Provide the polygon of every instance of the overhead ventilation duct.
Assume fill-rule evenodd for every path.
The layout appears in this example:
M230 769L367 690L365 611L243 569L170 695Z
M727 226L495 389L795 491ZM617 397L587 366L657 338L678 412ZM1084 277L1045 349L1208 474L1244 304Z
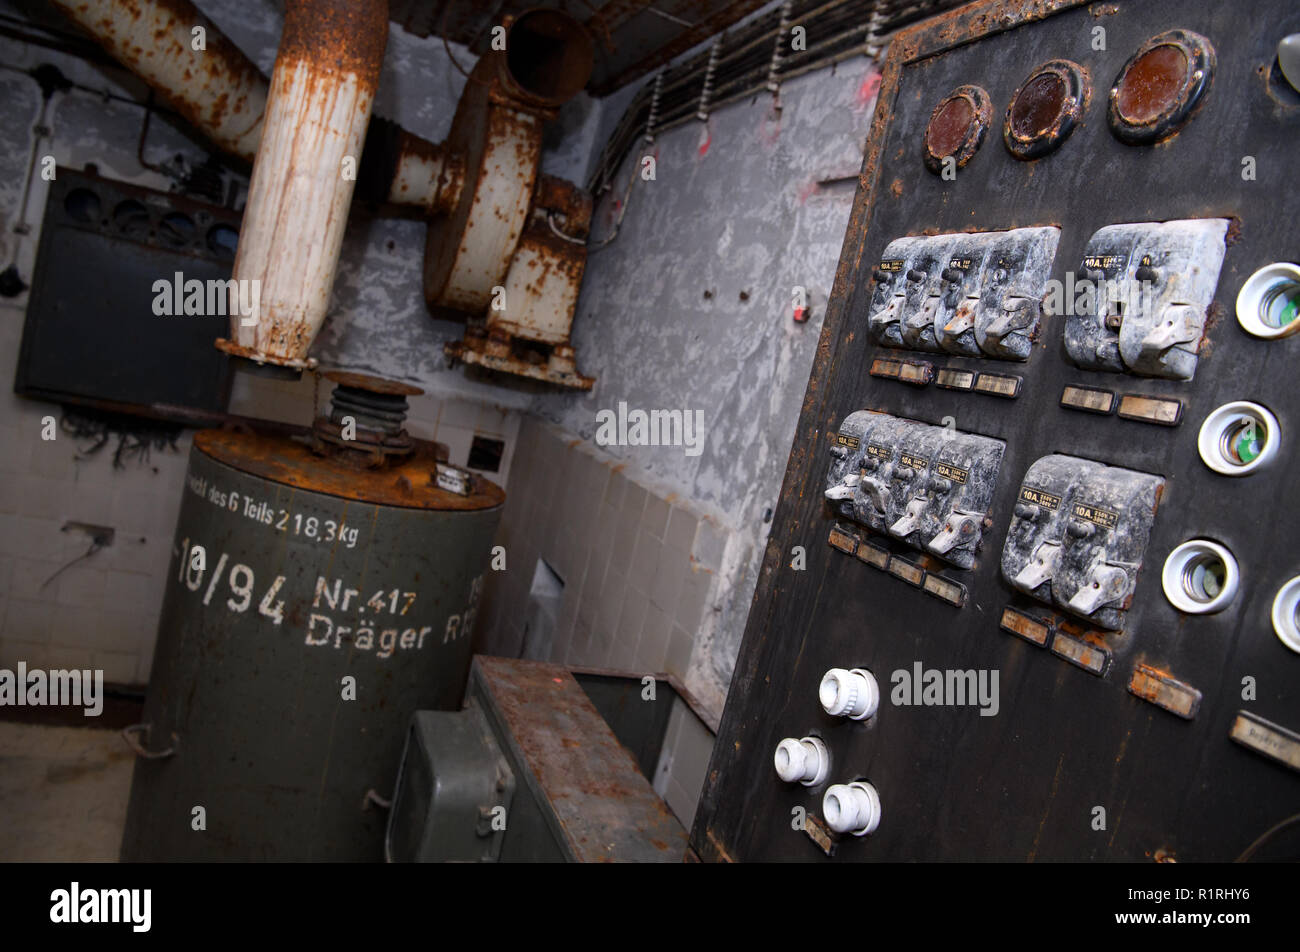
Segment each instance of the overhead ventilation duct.
M431 220L427 239L424 276L426 300L434 313L455 319L472 316L463 341L447 344L447 354L471 364L587 390L595 380L578 374L569 340L573 311L585 264L591 200L574 187L553 178L537 189L543 126L564 102L587 84L594 50L589 36L577 21L558 11L534 9L506 22L505 49L482 56L471 73L453 121L447 145L465 158L465 177L458 203L448 217Z
M187 0L55 0L55 5L94 36L218 145L239 156L256 159L234 277L261 282L258 315L232 317L231 338L218 346L232 355L295 373L313 364L307 355L327 310L350 198L422 207L430 218L424 277L426 301L435 315L469 322L464 341L447 344L448 355L492 369L586 390L595 380L577 373L569 335L586 256L591 198L569 183L539 176L543 124L588 81L593 61L592 39L578 21L558 10L538 9L504 18L505 48L482 56L469 77L446 143L432 143L378 117L367 126L388 28L386 1L289 3L272 83Z

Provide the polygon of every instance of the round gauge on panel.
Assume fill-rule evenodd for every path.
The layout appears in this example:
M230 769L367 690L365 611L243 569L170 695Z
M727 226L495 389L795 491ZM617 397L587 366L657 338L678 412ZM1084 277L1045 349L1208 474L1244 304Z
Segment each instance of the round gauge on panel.
M1004 121L1003 136L1007 148L1017 159L1028 160L1037 159L1055 150L1072 132L1089 102L1091 90L1087 69L1076 63L1064 59L1048 61L1035 68L1012 96Z
M926 167L935 174L942 174L945 161L951 159L956 168L961 168L969 162L982 143L991 118L991 101L987 92L979 86L963 85L955 89L937 104L930 117L923 139L923 151Z
M1211 85L1216 63L1215 52L1209 40L1198 34L1183 30L1172 30L1156 35L1145 42L1123 66L1110 91L1108 117L1112 131L1121 140L1130 144L1153 144L1176 134L1189 120Z

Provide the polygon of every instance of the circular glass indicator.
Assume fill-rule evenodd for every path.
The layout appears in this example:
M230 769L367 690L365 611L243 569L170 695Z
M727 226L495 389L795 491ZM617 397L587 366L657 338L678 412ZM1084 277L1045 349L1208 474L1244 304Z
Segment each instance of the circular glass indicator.
M1190 614L1207 614L1223 610L1234 598L1240 582L1240 569L1233 554L1219 543L1206 539L1194 539L1177 546L1166 560L1162 573L1162 586L1169 601L1177 610Z
M1188 121L1212 81L1215 63L1214 49L1206 38L1190 31L1174 30L1153 37L1140 47L1122 68L1110 92L1108 115L1112 130L1120 140L1133 144L1150 144L1172 136Z
M1090 91L1087 72L1082 66L1067 60L1053 60L1038 66L1013 94L1004 122L1003 133L1006 146L1015 157L1026 160L1035 159L1052 152L1070 135L1088 103Z
M1179 46L1164 44L1155 47L1140 55L1128 69L1118 87L1118 113L1131 123L1149 123L1178 103L1182 88L1188 73L1188 56Z
M956 88L937 105L932 113L924 135L923 146L925 165L936 174L941 174L948 163L957 169L967 164L981 145L991 118L991 102L986 91L982 87L968 85Z
M1261 303L1261 320L1267 327L1281 329L1290 326L1300 314L1300 283L1295 282L1283 283L1279 282L1266 293Z
M76 188L69 192L64 201L64 207L67 214L76 221L89 224L99 224L102 213L102 204L98 194L86 188Z
M1264 425L1252 419L1243 419L1237 421L1223 431L1221 448L1225 458L1239 465L1246 465L1252 463L1260 457L1267 442L1267 433Z
M1202 603L1210 603L1221 594L1225 586L1228 568L1221 558L1216 555L1205 554L1190 560L1183 568L1183 581L1184 589L1191 598Z
M1010 118L1013 135L1024 138L1031 138L1047 133L1060 113L1066 97L1066 84L1056 74L1044 73L1031 78L1013 102Z
M1203 423L1198 435L1198 451L1203 461L1214 471L1227 476L1243 476L1262 468L1278 455L1280 432L1276 417L1268 410L1260 405L1249 401L1236 401L1221 406L1209 414Z
M1238 295L1236 307L1238 321L1247 332L1261 338L1281 338L1300 330L1300 266L1287 262L1275 262L1256 271L1247 279Z

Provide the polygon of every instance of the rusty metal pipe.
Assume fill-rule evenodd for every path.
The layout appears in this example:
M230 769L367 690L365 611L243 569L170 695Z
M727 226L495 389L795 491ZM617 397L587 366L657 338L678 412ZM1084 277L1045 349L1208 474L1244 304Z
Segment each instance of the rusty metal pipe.
M442 143L434 144L402 130L399 136L392 183L388 195L388 202L424 207L431 215L447 214L457 206L464 183L465 169L464 157L454 152Z
M498 74L505 93L530 105L553 108L563 104L584 88L590 76L594 55L594 45L590 35L580 22L560 10L533 7L505 21L507 29L504 54L498 58Z
M223 149L250 161L256 153L267 96L267 81L254 64L187 0L51 0L53 6L93 35L118 61L142 78L176 110Z
M217 344L228 353L262 363L298 368L312 366L307 354L327 311L388 33L387 0L287 0L285 23L272 77L262 135L256 155L233 276L240 288L249 287L255 304L251 314L231 313L231 339Z
M209 20L188 0L52 0L53 6L92 35L115 58L143 80L218 147L250 162L256 157L270 83L257 67ZM449 153L444 147L401 129L394 154L388 159L393 179L388 187L369 197L398 204L419 206L436 215L455 207L463 174L463 159ZM204 49L195 50L199 27Z

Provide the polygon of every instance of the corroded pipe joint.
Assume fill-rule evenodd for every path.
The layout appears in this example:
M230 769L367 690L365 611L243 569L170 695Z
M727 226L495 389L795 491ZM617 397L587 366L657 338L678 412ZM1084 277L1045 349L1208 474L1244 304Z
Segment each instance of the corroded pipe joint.
M436 144L402 131L398 141L396 159L388 201L400 204L421 206L434 215L450 213L458 204L465 179L465 160L463 155L451 149L444 143Z
M575 237L586 237L589 232L593 209L593 201L590 193L563 179L543 173L538 178L534 193L534 206L555 214L561 218L564 232Z
M324 77L333 75L340 81L350 76L373 94L378 82L388 35L388 0L287 0L285 21L275 67L276 73L298 61L308 63Z
M524 105L552 109L565 103L585 87L592 71L594 46L590 35L580 22L560 10L536 8L503 19L502 25L506 28L505 49L488 55L495 57L495 69L502 91L509 97Z

